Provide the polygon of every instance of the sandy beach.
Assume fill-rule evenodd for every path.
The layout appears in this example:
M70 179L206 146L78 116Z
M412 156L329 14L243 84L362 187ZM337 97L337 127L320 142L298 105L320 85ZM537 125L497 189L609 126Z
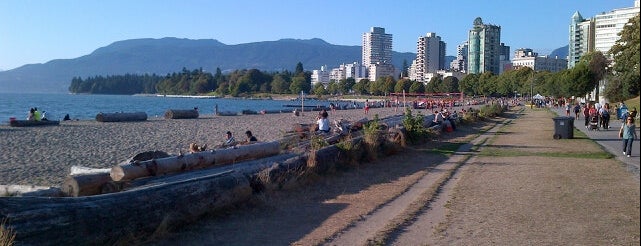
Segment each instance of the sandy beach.
M143 122L98 122L94 120L60 122L60 126L34 127L11 127L7 125L0 125L0 185L15 184L19 185L60 186L70 171L71 166L81 166L95 168L109 168L122 162L141 152L157 150L173 154L187 151L190 143L205 144L215 146L224 142L226 131L231 131L239 142L245 139L244 131L251 130L259 141L273 141L281 138L297 124L314 124L318 112L305 112L303 116L295 116L290 113L258 115L226 116L202 115L197 119L168 119L152 117ZM396 112L394 108L372 108L367 115L360 109L330 112L329 121L344 119L353 122L364 118L373 119L375 114L382 118L404 113L401 107Z

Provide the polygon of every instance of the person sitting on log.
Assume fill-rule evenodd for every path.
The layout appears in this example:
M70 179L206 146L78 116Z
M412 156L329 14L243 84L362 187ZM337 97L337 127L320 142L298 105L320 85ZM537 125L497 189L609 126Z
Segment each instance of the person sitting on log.
M253 136L252 132L248 130L245 133L247 137L247 139L240 144L246 145L244 144L252 144L257 142L257 138L254 136Z
M201 152L206 150L207 146L207 144L200 146L195 143L191 143L189 146L190 152L191 153Z
M219 147L232 147L236 145L237 143L233 136L233 134L229 131L227 131L226 134L226 138L225 142Z
M328 119L328 113L323 109L319 114L318 119L317 117L318 131L319 131L323 133L329 133L330 131L330 123Z

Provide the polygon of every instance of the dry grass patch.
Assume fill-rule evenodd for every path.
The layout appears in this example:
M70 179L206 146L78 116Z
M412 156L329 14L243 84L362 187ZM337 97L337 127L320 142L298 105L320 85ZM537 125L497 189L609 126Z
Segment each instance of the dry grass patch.
M471 245L571 245L639 245L639 199L640 195L638 182L621 168L619 162L609 159L601 159L553 158L528 156L526 157L480 157L475 162L464 167L461 180L455 190L445 228L447 234L443 235L440 242L444 244Z

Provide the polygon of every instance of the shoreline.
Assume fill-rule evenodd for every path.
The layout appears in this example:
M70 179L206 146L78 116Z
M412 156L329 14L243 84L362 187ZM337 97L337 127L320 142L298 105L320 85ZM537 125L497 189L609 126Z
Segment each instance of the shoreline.
M227 131L231 131L238 142L245 139L244 131L251 130L259 141L274 141L282 138L287 131L292 131L297 124L314 124L318 111L305 111L301 116L295 116L291 113L238 115L232 116L218 116L211 114L203 114L195 119L165 119L161 117L150 117L147 121L131 122L100 122L93 120L62 121L59 126L33 127L11 127L7 125L0 125L0 145L3 150L0 156L0 185L20 185L59 186L70 171L71 166L81 166L93 168L109 168L120 163L141 152L158 150L173 154L188 152L189 143L205 144L215 146L223 142ZM368 115L361 109L328 111L330 121L341 119L353 122L366 118L370 120L377 114L382 118L403 114L404 110L400 108L371 108Z

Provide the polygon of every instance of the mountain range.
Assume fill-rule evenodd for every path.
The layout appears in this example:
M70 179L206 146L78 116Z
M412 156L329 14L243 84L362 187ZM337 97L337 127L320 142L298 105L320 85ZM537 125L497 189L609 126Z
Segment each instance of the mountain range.
M0 72L0 92L67 93L72 77L80 77L134 74L153 74L162 75L181 71L183 67L191 70L200 68L213 73L219 67L224 73L240 69L258 69L262 71L273 71L294 70L298 62L302 63L305 70L311 71L325 65L331 69L345 63L361 62L362 46L350 46L330 44L321 39L286 39L231 45L224 44L214 39L201 39L197 40L168 37L159 39L135 39L119 41L98 49L87 55L71 59L55 59L42 64L29 64L13 69ZM392 62L399 71L405 61L409 66L416 57L416 53L406 52L393 52ZM567 46L554 50L552 54L562 57L567 57ZM446 55L446 64L450 63L455 57Z
M160 39L134 39L115 42L107 46L99 48L87 55L71 59L57 59L41 64L31 64L0 72L0 92L32 92L36 93L47 92L66 93L73 77L81 77L132 74L153 74L162 75L181 71L183 67L190 70L200 68L213 73L219 67L224 73L239 69L258 69L262 71L273 71L294 70L298 62L302 63L305 70L320 69L324 64L333 69L344 63L361 62L361 46L350 46L330 44L321 39L283 39L276 41L267 41L233 45L226 45L214 39L203 39L197 40L173 38L162 38ZM405 60L409 66L417 54L409 52L404 53L394 52L392 60L395 66L400 69Z

